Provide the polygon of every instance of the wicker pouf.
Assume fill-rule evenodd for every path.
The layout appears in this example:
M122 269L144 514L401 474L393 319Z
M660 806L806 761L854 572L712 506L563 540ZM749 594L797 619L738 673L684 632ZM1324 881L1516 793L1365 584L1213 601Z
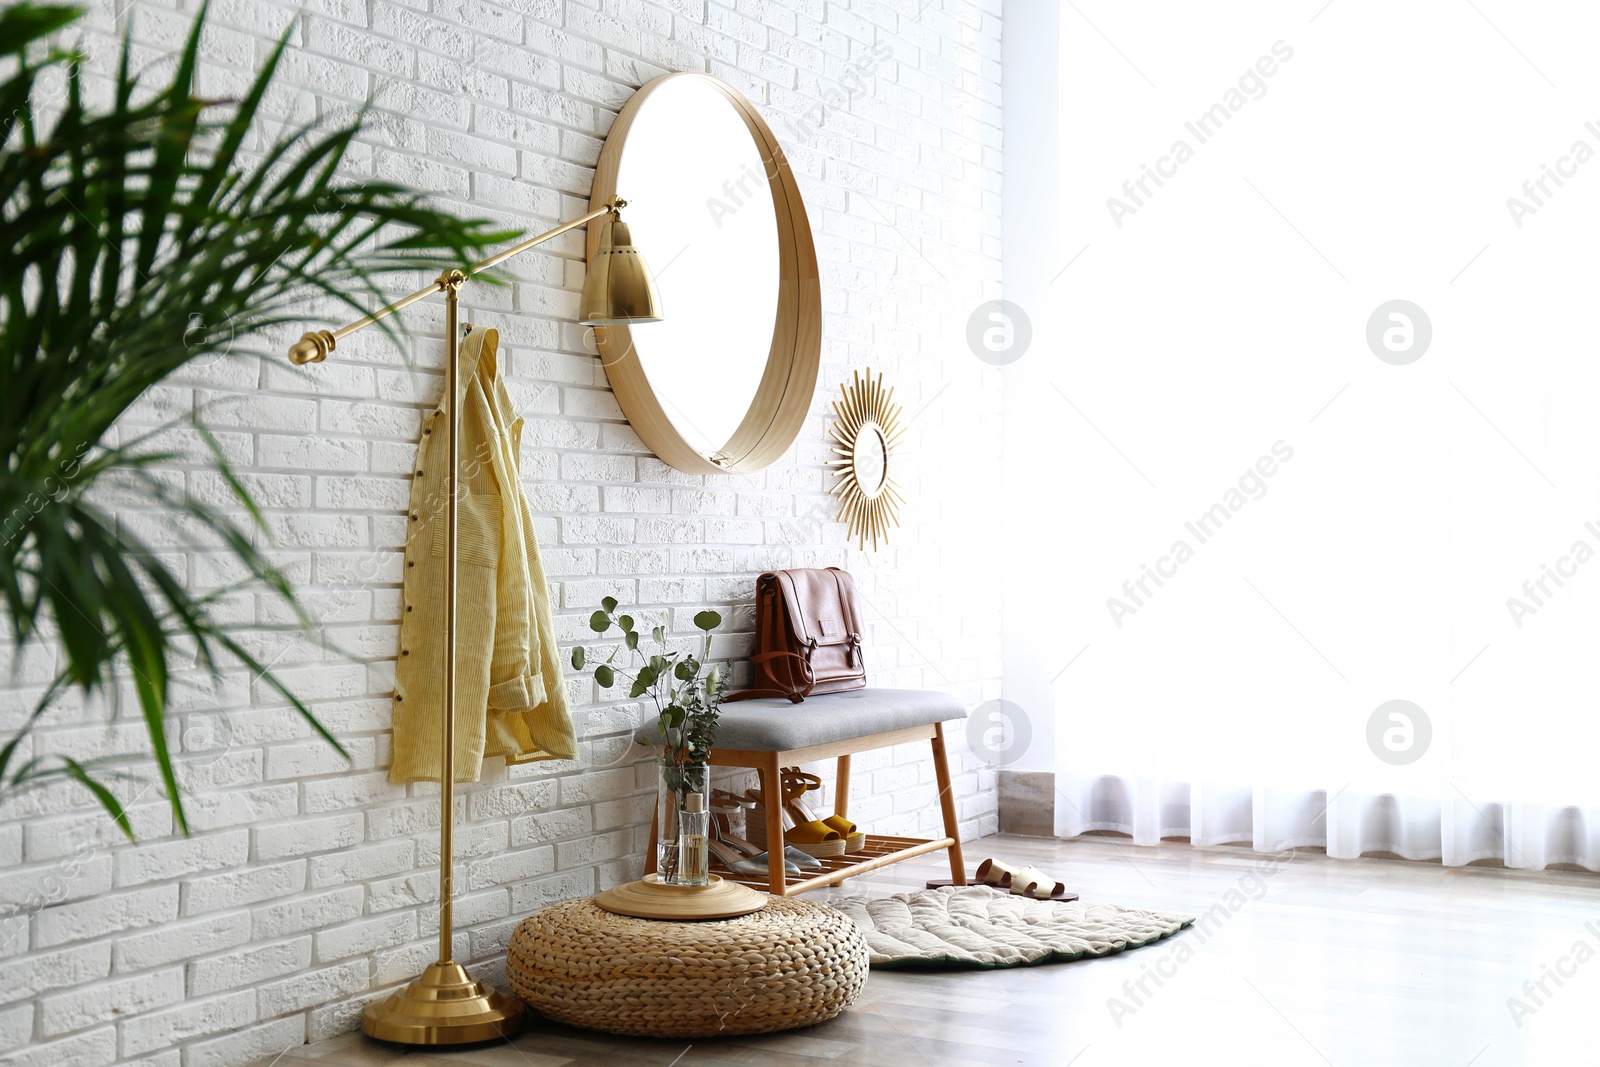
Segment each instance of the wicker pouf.
M606 912L587 898L552 905L521 922L508 949L508 977L514 991L536 1011L561 1023L623 1035L686 1038L779 1031L818 1023L834 1017L857 998L868 976L869 956L860 928L835 909L797 899L775 898L760 911L732 919L695 922L676 922L633 918Z

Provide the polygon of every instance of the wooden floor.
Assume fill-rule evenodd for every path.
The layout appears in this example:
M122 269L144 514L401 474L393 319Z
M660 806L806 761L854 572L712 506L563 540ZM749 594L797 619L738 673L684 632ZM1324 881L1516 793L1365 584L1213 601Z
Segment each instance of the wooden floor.
M967 844L971 864L991 855L1035 863L1065 880L1087 900L1211 916L1207 926L1119 956L1028 969L920 973L874 971L858 1004L834 1021L804 1030L762 1037L668 1042L610 1038L535 1020L514 1043L448 1052L407 1052L351 1036L290 1050L280 1067L304 1067L303 1059L341 1067L481 1065L487 1067L760 1065L764 1067L1018 1065L1093 1067L1224 1063L1255 1067L1371 1067L1377 1065L1472 1067L1600 1063L1600 875L1459 868L1384 859L1338 860L1305 853L1280 861L1234 848L1195 849L1179 843L1145 850L1111 838L1054 841L1001 836ZM853 880L842 889L808 894L808 899L904 891L940 874L941 854ZM1514 1015L1507 1001L1514 996L1529 1010Z

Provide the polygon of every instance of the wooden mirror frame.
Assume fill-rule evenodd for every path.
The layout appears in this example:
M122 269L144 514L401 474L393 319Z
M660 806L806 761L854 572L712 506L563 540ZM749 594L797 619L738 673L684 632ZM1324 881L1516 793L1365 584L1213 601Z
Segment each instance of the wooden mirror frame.
M629 129L649 95L671 79L701 78L719 90L742 118L762 158L775 211L780 263L777 308L766 366L748 412L715 459L697 451L671 423L636 354L630 326L593 327L596 345L618 403L643 442L660 458L678 470L700 474L739 473L761 470L781 457L794 442L810 410L820 366L821 330L820 278L811 230L799 186L775 135L751 102L738 89L710 75L687 71L657 77L634 93L614 121L597 162L590 198L591 210L603 205L617 192L616 181ZM587 257L592 261L599 243L604 218L588 224ZM672 315L671 299L664 301L663 316ZM640 190L625 190L623 196L640 196Z

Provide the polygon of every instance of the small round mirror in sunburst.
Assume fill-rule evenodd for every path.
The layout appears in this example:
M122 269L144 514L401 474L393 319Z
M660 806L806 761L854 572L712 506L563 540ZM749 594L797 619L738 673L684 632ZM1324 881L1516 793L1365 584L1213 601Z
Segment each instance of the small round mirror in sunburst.
M839 497L839 520L847 523L850 536L855 537L863 550L869 538L875 551L881 538L886 540L889 529L898 525L897 510L904 502L894 477L893 458L904 431L900 425L901 407L892 401L893 390L884 388L881 373L874 377L870 369L854 373L852 382L841 386L842 399L833 402L835 420L828 430L836 443L832 449L837 458L828 461L836 481L829 491Z

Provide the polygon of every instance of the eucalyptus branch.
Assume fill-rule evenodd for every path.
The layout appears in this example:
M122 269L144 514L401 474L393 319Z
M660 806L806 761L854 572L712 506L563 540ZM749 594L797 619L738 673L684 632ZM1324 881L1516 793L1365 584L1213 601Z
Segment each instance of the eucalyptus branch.
M640 649L641 635L636 619L626 613L618 614L618 600L607 596L589 619L591 631L606 635L614 627L621 632L623 645L639 664L633 676L615 665L616 649L592 669L597 685L608 690L621 678L629 682L629 697L638 698L648 695L656 713L658 736L664 762L679 765L707 761L714 741L720 701L724 690L716 666L706 673L713 631L723 621L720 613L702 609L694 618L695 626L703 632L701 657L668 648L665 625L654 625L649 635L659 652L649 655ZM572 649L571 662L574 669L583 671L590 655L582 645Z

